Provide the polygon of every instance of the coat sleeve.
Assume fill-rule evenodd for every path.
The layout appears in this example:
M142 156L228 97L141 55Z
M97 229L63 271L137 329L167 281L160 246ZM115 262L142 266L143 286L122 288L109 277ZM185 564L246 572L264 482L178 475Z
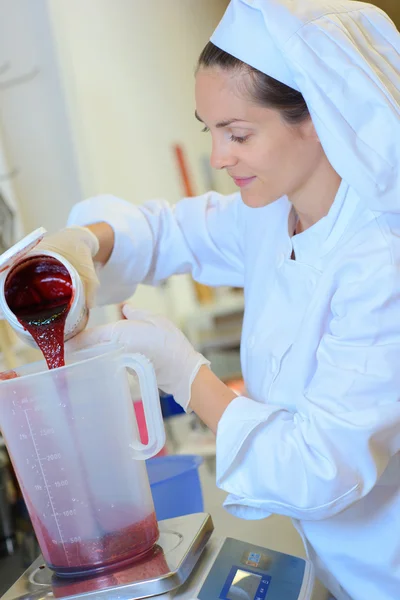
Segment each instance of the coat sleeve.
M331 308L332 318L320 342L316 357L316 368L308 386L295 398L296 413L241 397L234 400L224 414L219 424L217 436L217 483L229 494L225 507L238 516L249 519L265 518L274 512L303 520L325 519L337 514L368 494L388 467L390 461L400 450L400 267L392 265L368 272L367 277L353 281L343 281L332 299ZM400 477L397 472L397 486Z
M120 302L131 296L139 283L156 285L173 274L191 273L194 279L201 283L213 286L228 285L243 288L244 274L242 239L243 204L239 193L224 197L214 191L199 197L184 199L173 207L165 201L151 201L138 206L109 195L94 197L75 205L69 217L68 225L86 225L98 222L107 222L113 227L115 234L115 246L109 262L99 273L100 283L99 304L104 304Z

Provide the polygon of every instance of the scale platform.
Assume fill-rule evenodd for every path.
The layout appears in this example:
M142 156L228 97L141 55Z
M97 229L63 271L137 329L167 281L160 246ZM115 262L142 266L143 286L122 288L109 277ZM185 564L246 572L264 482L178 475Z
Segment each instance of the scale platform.
M160 537L151 555L140 561L122 569L90 578L62 579L55 577L43 562L43 558L39 557L14 585L2 596L0 600L50 600L54 598L61 598L65 600L137 600L168 593L185 583L199 559L214 529L211 517L206 512L167 520L159 522Z

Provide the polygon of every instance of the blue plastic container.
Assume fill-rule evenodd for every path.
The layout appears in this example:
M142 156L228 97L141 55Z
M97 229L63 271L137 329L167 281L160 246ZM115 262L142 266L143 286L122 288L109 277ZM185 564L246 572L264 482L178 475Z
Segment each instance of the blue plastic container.
M163 418L166 419L175 416L179 414L185 414L185 412L181 406L176 403L172 395L168 395L166 394L160 393L160 400Z
M146 461L148 474L156 512L157 519L162 520L204 511L203 498L198 468L204 462L202 457L194 455L178 455L174 456L157 457Z

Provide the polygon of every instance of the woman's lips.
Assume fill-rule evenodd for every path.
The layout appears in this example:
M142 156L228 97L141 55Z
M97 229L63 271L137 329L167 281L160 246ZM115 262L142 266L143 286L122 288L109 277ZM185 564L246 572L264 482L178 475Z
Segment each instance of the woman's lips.
M242 188L250 184L250 183L256 179L256 177L245 177L247 178L239 177L233 177L234 182L237 186Z

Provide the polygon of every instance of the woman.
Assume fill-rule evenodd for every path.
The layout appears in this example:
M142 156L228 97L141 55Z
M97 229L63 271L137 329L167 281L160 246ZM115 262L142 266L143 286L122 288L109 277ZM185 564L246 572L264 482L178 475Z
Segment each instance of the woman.
M292 517L320 577L337 600L394 600L400 597L400 215L400 36L386 14L367 4L340 0L234 0L201 56L196 77L196 114L212 138L212 166L229 171L241 192L225 198L213 192L194 199L184 199L172 209L167 203L151 202L139 207L109 196L87 200L73 208L69 224L84 228L68 229L44 241L76 264L87 284L88 298L92 298L97 284L92 258L101 265L99 302L118 302L130 296L139 282L154 284L173 274L188 272L204 284L240 286L245 289L245 313L242 343L242 365L249 397L237 397L209 370L207 362L169 321L125 307L127 321L83 333L73 344L79 347L111 339L120 341L152 358L161 389L173 394L186 410L194 410L217 435L217 484L228 492L227 509L245 519L262 519L275 512Z

